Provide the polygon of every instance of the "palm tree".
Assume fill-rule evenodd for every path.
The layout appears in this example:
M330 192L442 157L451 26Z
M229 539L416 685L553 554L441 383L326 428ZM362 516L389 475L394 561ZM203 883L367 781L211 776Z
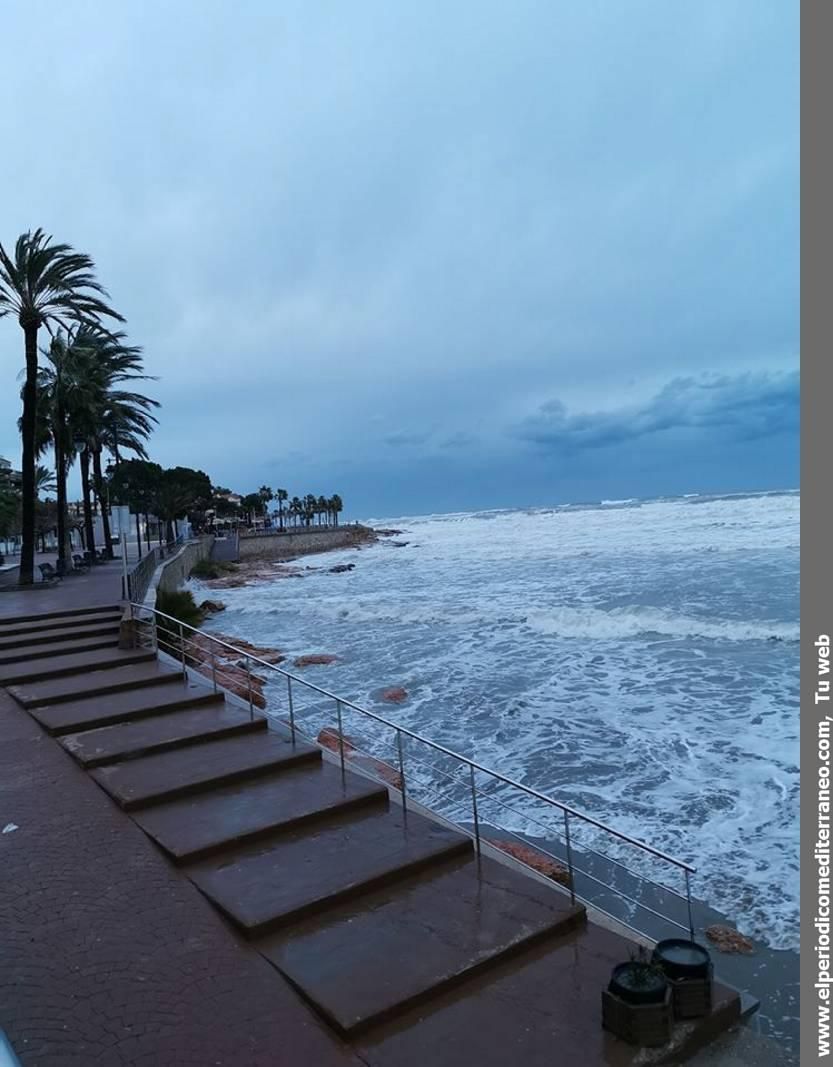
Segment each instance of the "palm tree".
M343 503L341 498L338 494L334 494L330 501L330 505L335 525L338 526L338 518L339 514L343 509Z
M123 333L110 334L88 327L79 327L65 338L59 334L44 354L48 360L39 373L39 428L39 446L52 443L55 453L58 500L59 569L66 563L66 474L77 454L80 458L82 481L85 539L90 550L94 547L90 489L94 487L101 514L106 556L113 558L108 511L105 505L101 455L103 449L114 451L119 445L146 459L144 440L148 437L156 420L149 412L159 404L145 396L114 388L125 381L142 378L140 348L125 345Z
M284 529L283 517L284 513L283 504L288 498L287 490L280 488L274 489L274 499L276 499L278 503L279 527L281 533Z
M75 323L99 324L102 318L124 319L103 300L108 294L95 278L93 261L88 255L76 252L67 244L52 244L52 238L39 228L23 234L18 238L11 256L0 243L0 318L14 313L24 334L26 373L23 395L22 432L22 538L19 585L31 585L34 580L35 520L35 458L37 414L38 335L42 325L51 333L55 327L67 329Z
M56 493L57 485L55 474L46 467L40 464L36 464L35 477L35 482L36 496L39 498L41 494L49 494Z
M289 508L290 514L294 520L293 525L297 525L298 520L302 514L304 509L301 500L295 495L290 503Z

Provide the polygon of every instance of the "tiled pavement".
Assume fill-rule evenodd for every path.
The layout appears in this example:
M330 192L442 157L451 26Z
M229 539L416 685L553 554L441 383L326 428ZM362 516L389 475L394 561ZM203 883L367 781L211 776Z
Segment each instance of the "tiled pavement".
M312 1013L277 972L221 919L192 883L166 861L153 844L6 692L0 692L0 827L17 826L0 835L0 1022L24 1065L82 1067L93 1065L277 1065L344 1066L359 1061Z

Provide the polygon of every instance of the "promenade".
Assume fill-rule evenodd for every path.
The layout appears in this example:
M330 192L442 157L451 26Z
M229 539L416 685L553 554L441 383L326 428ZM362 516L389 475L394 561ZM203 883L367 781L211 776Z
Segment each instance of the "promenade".
M24 1065L153 1064L299 1065L364 1064L368 1067L407 1067L411 1064L549 1067L554 1063L631 1067L646 1063L680 1063L740 1015L737 994L717 985L712 1017L676 1028L672 1046L646 1053L616 1039L601 1029L599 997L614 964L628 958L633 943L587 918L557 887L504 859L474 853L471 839L414 811L406 817L384 787L350 771L341 773L317 748L290 740L278 725L251 718L205 685L139 651L119 651L108 635L117 623L122 565L117 561L47 589L0 594L0 959L0 1024ZM73 609L84 614L27 620L18 617Z

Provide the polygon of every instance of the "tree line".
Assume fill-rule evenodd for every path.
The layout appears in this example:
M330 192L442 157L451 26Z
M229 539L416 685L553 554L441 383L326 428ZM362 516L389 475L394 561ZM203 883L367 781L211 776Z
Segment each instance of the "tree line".
M19 493L0 480L0 536L18 528L21 534L20 585L33 583L36 541L52 529L57 531L59 574L68 569L71 530L77 527L67 507L67 476L76 460L80 466L82 497L82 528L87 549L94 549L94 511L101 515L105 557L113 558L109 504L125 504L137 518L137 541L141 552L140 516L145 515L148 545L150 514L163 522L167 541L174 540L177 521L187 517L198 531L217 519L233 519L253 525L255 517L268 515L268 505L275 501L279 529L337 522L344 505L339 495L290 497L286 489L264 487L235 501L230 490L212 486L207 473L182 466L166 469L149 459L145 445L157 423L158 402L136 389L137 383L155 379L144 373L141 347L127 343L123 316L109 304L109 295L96 278L93 259L37 229L21 235L10 253L0 243L0 318L15 317L24 337L25 374L21 395L22 480ZM40 461L50 449L54 456L54 476ZM39 500L39 494L55 491L57 502Z

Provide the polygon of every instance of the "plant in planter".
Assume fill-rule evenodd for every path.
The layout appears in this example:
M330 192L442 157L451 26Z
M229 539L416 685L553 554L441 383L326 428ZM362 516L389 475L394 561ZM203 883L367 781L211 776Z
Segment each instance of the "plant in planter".
M670 1040L673 1021L671 1005L671 992L665 975L661 967L647 956L641 945L636 953L631 953L629 961L615 965L607 990L602 991L602 1026L624 1040L636 1045L653 1047L665 1044Z

